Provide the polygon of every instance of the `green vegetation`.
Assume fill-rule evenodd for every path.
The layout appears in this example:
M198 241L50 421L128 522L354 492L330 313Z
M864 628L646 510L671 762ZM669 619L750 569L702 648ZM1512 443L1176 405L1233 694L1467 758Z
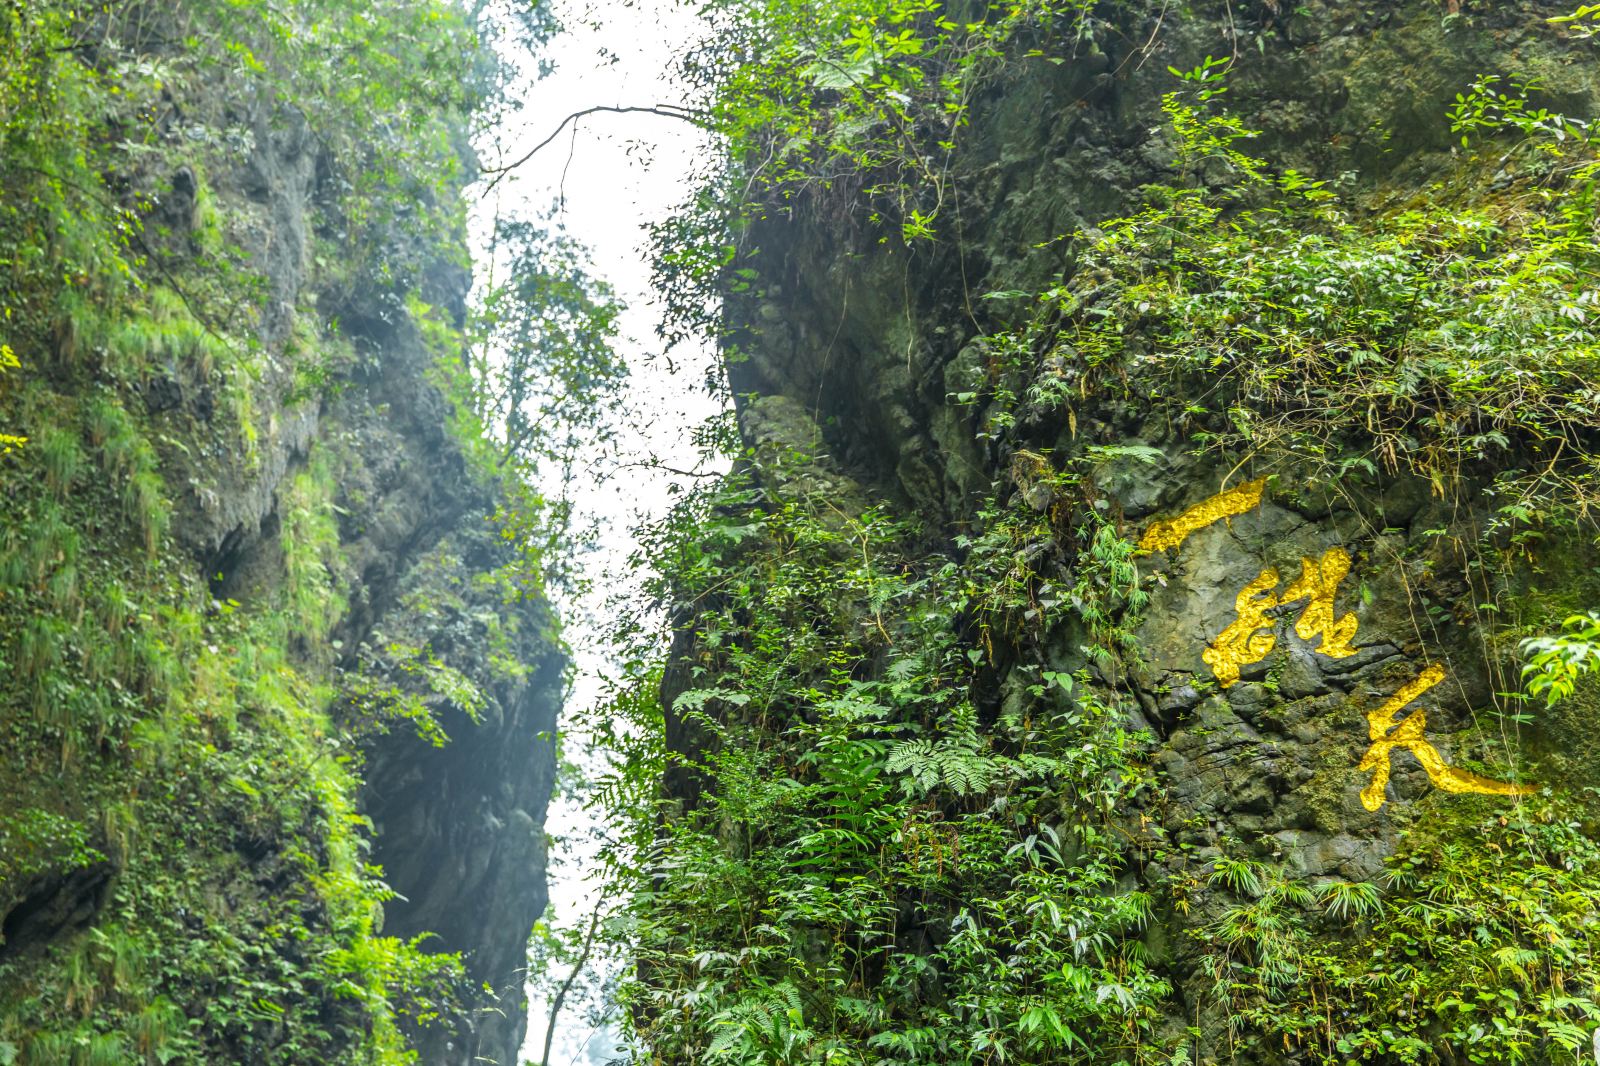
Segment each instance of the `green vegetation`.
M1543 695L1548 706L1573 695L1579 680L1584 674L1600 671L1600 615L1591 612L1585 615L1574 615L1564 620L1562 632L1555 635L1528 639L1523 642L1522 650L1529 658L1523 669L1528 696L1536 698Z
M1316 1062L1435 1063L1444 1045L1472 1064L1581 1060L1592 1048L1589 1034L1600 1017L1600 885L1594 876L1600 851L1563 806L1536 799L1509 813L1476 818L1469 814L1411 833L1379 884L1334 882L1317 887L1296 883L1259 864L1218 860L1211 880L1222 882L1233 900L1213 922L1191 933L1208 951L1202 962L1218 1002L1227 1006L1230 1041L1258 1050L1294 1049Z
M732 265L752 223L805 211L863 222L886 241L895 230L906 243L960 231L949 207L957 145L969 125L975 99L1006 63L1019 60L1058 65L1098 50L1090 31L1091 0L1033 0L985 8L960 9L931 0L816 2L812 0L718 0L701 11L709 25L703 44L683 58L679 74L698 108L692 115L724 145L727 155L681 212L654 229L655 283L668 302L667 338L673 342L717 328L716 293L746 289L757 274L748 264Z
M736 468L642 533L642 608L617 626L625 667L589 729L617 757L594 796L608 823L606 906L579 936L539 930L544 954L580 969L601 937L633 959L618 991L640 1061L772 1064L1182 1064L1223 1049L1258 1062L1576 1062L1600 1021L1600 810L1588 768L1559 751L1573 708L1591 708L1600 628L1585 602L1548 636L1546 558L1593 552L1600 449L1597 204L1600 133L1527 85L1487 75L1463 87L1447 117L1458 154L1401 204L1372 196L1359 174L1333 184L1250 155L1255 131L1226 108L1230 62L1210 58L1177 77L1163 104L1171 165L1122 216L1060 239L1071 269L1039 291L989 292L951 409L968 416L994 487L947 526L862 491L824 456L730 447L731 422L703 434ZM496 489L495 531L518 555L475 587L507 605L575 579L572 503L531 486L570 481L581 452L607 439L623 369L612 349L620 308L558 227L497 219L492 276L472 316L428 284L427 263L462 260L462 144L495 120L509 71L465 13L439 0L244 0L166 8L0 0L0 612L0 906L0 1064L416 1062L404 1033L457 1015L468 993L461 959L382 932L386 886L358 800L362 742L396 728L443 746L440 703L478 723L490 704L481 685L411 636L344 648L337 637L356 604L338 502L360 459L338 436L286 448L283 424L387 369L338 322L361 311L424 342L469 476ZM1078 429L1094 410L1162 422L1189 449L1369 517L1383 486L1411 480L1449 507L1436 556L1407 545L1416 572L1457 565L1472 596L1453 610L1407 582L1429 627L1470 621L1497 674L1526 682L1460 731L1456 757L1526 755L1545 787L1525 802L1427 796L1394 813L1386 874L1372 881L1306 877L1174 802L1143 721L1141 628L1154 586L1102 476L1114 464L1160 465L1169 451ZM771 281L752 235L784 219L900 254L963 255L964 147L987 88L1025 68L1099 62L1104 18L1139 6L1048 0L958 10L927 0L719 0L684 74L725 154L686 212L656 232L669 338L723 327L721 299L752 297ZM175 542L175 523L208 512L224 479L253 479L276 465L273 574L233 599ZM300 144L315 217L287 223L247 192L280 144ZM268 269L274 228L304 225L310 281L286 300ZM505 618L485 623L488 676L522 677ZM415 613L464 607L460 588L411 593ZM1553 21L1593 37L1595 8ZM1274 662L1262 719L1283 714Z
M467 436L484 441L483 462L503 473L502 506L494 518L503 540L519 553L513 579L520 588L537 593L547 588L575 592L584 582L576 559L592 540L593 530L581 527L569 496L572 484L586 480L578 465L607 453L613 441L626 366L614 349L622 307L607 285L588 276L584 249L561 231L525 220L498 218L488 255L490 271L474 321L474 344L463 352L466 369L447 390L463 398L460 411L469 412L475 428ZM540 492L535 485L560 487Z
M1522 544L1589 511L1597 497L1591 463L1600 420L1593 384L1600 372L1600 341L1588 286L1600 259L1592 223L1600 144L1581 122L1533 109L1524 95L1507 96L1488 78L1458 97L1451 124L1467 141L1500 133L1483 154L1520 164L1515 181L1489 198L1476 186L1482 160L1395 213L1361 217L1326 186L1292 170L1277 175L1238 148L1253 133L1217 107L1220 76L1210 65L1184 75L1206 87L1168 96L1165 107L1179 142L1177 169L1187 176L1206 164L1230 174L1229 182L1148 188L1149 202L1139 213L1103 224L1071 280L1041 294L1033 323L991 341L1000 370L994 383L976 382L973 397L1000 399L990 418L1008 420L1019 401L1054 411L1108 391L1142 398L1206 395L1173 411L1195 443L1287 469L1313 483L1340 484L1404 472L1427 477L1440 495L1490 481L1495 509L1484 530ZM1076 380L1037 374L1037 366L1064 362Z
M461 7L432 0L385 0L356 9L320 1L105 5L0 0L0 373L0 609L9 621L0 637L0 913L10 914L0 946L0 1064L415 1062L403 1032L460 1008L463 969L457 957L381 934L382 904L394 895L368 860L372 826L357 808L361 737L371 724L350 697L363 680L341 676L336 632L348 608L337 499L355 458L337 442L317 442L277 489L278 573L245 602L220 598L174 535L178 515L202 519L220 494L261 474L295 405L322 404L359 359L336 318L357 294L414 307L428 261L463 260L463 139L503 108L510 69ZM271 146L302 137L317 169L309 285L274 292L270 246L293 239L283 219L239 188L255 168L277 166ZM477 715L484 698L464 676L419 647L408 652L422 687ZM369 718L437 727L419 701L403 698L398 712L377 698ZM429 338L438 357L463 365L460 322ZM551 28L536 10L518 26L534 41ZM482 427L467 422L459 446L484 448ZM516 479L481 461L470 476Z
M987 75L1008 58L1049 58L1054 64L1094 47L1088 32L1089 0L1032 0L987 10L959 11L930 0L857 0L847 3L736 0L711 5L709 42L684 65L709 102L706 121L728 141L734 169L750 179L753 202L739 206L753 213L786 211L793 200L826 199L838 188L837 204L871 204L873 222L888 218L909 239L930 237L943 212L956 137L969 124L972 102Z
M995 656L1010 658L1074 616L1073 599L1125 622L1138 598L1122 540L1103 537L1073 478L1055 478L1062 505L1048 518L1026 506L999 508L962 563L929 550L914 530L877 508L854 514L819 498L785 499L740 478L683 505L644 545L663 573L650 592L692 613L696 647L664 708L654 700L660 670L641 648L633 686L619 693L602 720L631 760L601 791L625 847L614 854L639 954L636 978L623 990L646 1047L669 1061L792 1062L921 1062L1052 1061L1090 1049L1133 1049L1154 1040L1152 1007L1170 988L1147 964L1139 937L1152 912L1150 896L1119 883L1128 870L1119 820L1150 784L1123 713L1087 683L1089 675L1023 665L1011 671L998 716L992 711ZM1072 591L1040 587L1024 560L1040 533L1083 547L1086 570ZM697 783L663 810L658 822L657 773ZM694 740L671 751L658 747L668 721Z
M1516 804L1429 795L1390 815L1396 834L1386 873L1373 881L1290 877L1264 840L1202 848L1203 818L1174 804L1151 758L1155 742L1127 726L1144 654L1136 635L1152 584L1099 482L1108 466L1162 463L1165 451L1078 433L1108 411L1171 427L1194 453L1377 519L1382 488L1408 482L1443 502L1450 560L1403 549L1424 583L1440 563L1462 568L1472 602L1441 607L1408 580L1432 631L1461 620L1476 626L1498 676L1516 675L1510 648L1548 626L1541 592L1563 573L1545 553L1592 560L1600 448L1600 349L1592 291L1600 260L1593 222L1600 144L1590 123L1541 104L1539 87L1480 77L1443 116L1460 146L1422 188L1382 198L1357 174L1330 183L1248 154L1255 131L1226 109L1228 61L1210 59L1177 77L1163 104L1172 165L1124 216L1063 237L1071 270L1041 291L991 292L955 406L969 408L999 491L945 530L881 501L854 502L827 457L732 450L736 473L645 532L638 563L654 571L646 599L670 619L670 635L637 616L618 628L629 669L594 726L619 758L594 801L612 820L613 933L635 962L621 991L637 1053L648 1061L758 1063L1183 1063L1233 1054L1252 1062L1582 1062L1600 1015L1600 918L1593 776L1560 753L1566 725L1534 711L1529 696L1568 706L1588 699L1596 636L1588 614L1525 646L1527 694L1502 694L1458 738L1536 761L1542 793ZM864 233L895 252L963 233L952 207L967 180L957 144L983 86L1031 62L1093 55L1096 6L1011 4L970 25L936 5L776 3L716 5L708 44L690 57L712 128L726 138L724 168L658 236L658 277L678 313L667 334L723 328L716 302L790 284L753 235L782 240L781 217L828 241ZM1572 561L1573 596L1593 585Z

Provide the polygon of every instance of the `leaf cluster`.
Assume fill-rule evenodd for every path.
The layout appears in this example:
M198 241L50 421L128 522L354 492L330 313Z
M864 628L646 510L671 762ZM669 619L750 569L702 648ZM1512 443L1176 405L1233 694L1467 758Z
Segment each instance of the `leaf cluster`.
M1154 1061L1153 1005L1168 989L1146 962L1139 940L1151 899L1119 885L1128 861L1116 824L1145 786L1138 739L1125 731L1113 699L1082 675L1015 664L1016 646L1080 624L1070 598L1040 613L1038 577L993 586L988 571L1019 566L1013 534L973 538L959 559L928 551L917 530L879 506L857 513L741 476L697 496L647 536L644 550L656 570L654 589L683 628L666 663L645 653L606 714L634 745L600 789L599 803L616 820L609 859L637 972L620 992L632 1010L640 1049L663 1057L733 1062L1053 1062L1070 1053L1108 1062ZM1010 695L998 703L993 688L998 661L1010 661ZM996 505L995 526L1038 518L1024 503L1025 518ZM1114 596L1106 604L1108 622L1128 609ZM636 805L632 818L618 818L624 796ZM660 773L676 785L655 796ZM1015 630L982 618L1017 619Z

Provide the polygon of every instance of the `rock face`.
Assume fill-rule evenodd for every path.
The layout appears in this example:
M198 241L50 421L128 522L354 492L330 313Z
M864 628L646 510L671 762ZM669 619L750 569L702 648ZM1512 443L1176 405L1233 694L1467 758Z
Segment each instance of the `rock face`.
M452 1031L429 1027L417 1035L424 1062L452 1063L482 1058L517 1064L527 1019L526 996L527 934L547 903L545 812L555 784L555 734L567 664L548 634L549 615L531 611L521 632L503 633L505 604L499 590L472 588L472 575L493 572L501 549L489 532L464 523L435 544L400 575L395 606L374 620L382 639L425 647L475 681L487 699L474 718L435 693L427 694L450 741L437 749L400 730L374 743L368 755L363 800L376 832L375 858L399 897L386 907L385 933L406 938L432 933L429 944L443 950L465 950L466 973L473 989L493 988Z
M6 288L8 347L24 365L0 393L5 422L52 441L59 463L28 447L5 459L0 481L14 505L0 523L8 563L0 588L9 621L0 652L0 714L11 751L0 789L0 1062L403 1062L408 1044L429 1064L517 1063L525 1027L526 938L546 903L544 817L555 774L554 734L567 665L550 605L516 573L517 552L492 521L510 483L468 455L482 432L455 425L464 394L447 395L470 284L459 194L473 163L451 148L456 178L367 194L366 210L392 212L351 248L351 174L311 115L331 104L284 66L271 89L205 75L204 60L172 48L185 36L145 24L103 27L103 45L39 49L64 82L89 69L83 116L15 109L27 121L85 130L107 203L122 195L142 241L130 290L99 290L94 268ZM94 100L137 97L155 92L141 155L98 126ZM43 203L9 167L29 146L6 139L0 169L7 206ZM200 5L170 16L225 37L239 28ZM464 972L439 978L404 940L429 953L459 953ZM10 213L1 236L8 259L39 227ZM177 72L153 87L138 80L139 61ZM461 119L439 102L440 144ZM73 284L100 302L76 311Z
M1029 367L999 431L994 338L1003 324L981 295L1066 286L1087 302L1096 280L1077 271L1085 243L1056 239L1137 209L1140 185L1173 180L1174 148L1159 105L1173 78L1210 55L1233 55L1228 102L1245 126L1265 131L1250 151L1345 185L1361 211L1389 211L1429 184L1459 181L1446 112L1457 94L1480 74L1532 75L1575 116L1600 112L1600 67L1546 27L1547 5L1391 5L1314 4L1227 11L1209 4L1100 25L1089 55L1061 65L1016 61L986 91L951 166L942 217L960 219L944 240L907 245L851 221L836 203L772 213L747 234L754 293L732 297L730 318L740 357L727 367L757 479L778 498L875 501L929 530L919 550L964 559L957 541L984 531L997 501L1049 514L1059 498L1043 471L1083 471L1092 506L1129 541L1256 477L1256 501L1136 554L1143 604L1129 657L1113 665L1086 653L1083 626L1063 623L1036 644L977 643L979 721L994 723L1038 670L1088 671L1141 734L1163 798L1122 810L1115 823L1130 842L1117 892L1148 891L1161 901L1144 943L1172 985L1151 1048L1185 1040L1196 1061L1320 1061L1303 1035L1270 1030L1253 1043L1214 994L1226 951L1207 939L1229 902L1215 862L1238 855L1319 891L1334 883L1381 883L1404 839L1419 839L1449 805L1588 780L1565 750L1592 749L1592 704L1513 733L1488 707L1517 682L1498 633L1514 605L1504 592L1490 593L1463 548L1493 511L1493 469L1469 473L1467 490L1450 494L1407 472L1386 469L1357 492L1330 491L1287 456L1225 454L1198 444L1177 408L1208 399L1198 377L1080 389L1074 365ZM1057 537L1018 554L1066 560L1051 579L1070 589L1079 567ZM1581 539L1555 567L1593 600ZM1066 381L1071 403L1049 407L1024 398L1039 382ZM715 783L678 776L667 790L691 806ZM709 656L684 628L676 661L701 671ZM1407 744L1385 750L1372 743L1413 712ZM824 455L783 469L761 458L772 450ZM691 753L704 734L669 727L669 744ZM1514 757L1536 760L1538 783L1515 778ZM1570 816L1592 827L1595 809L1576 800ZM689 685L669 671L665 703ZM1082 1061L1113 1061L1110 1047L1097 1047Z
M375 829L373 857L396 896L385 907L384 934L408 939L430 933L427 949L463 953L470 1001L451 1028L429 1027L412 1034L428 1063L516 1062L525 1026L526 935L546 904L544 814L554 783L554 736L565 667L546 604L508 599L505 585L490 580L512 557L489 523L498 500L448 431L449 403L429 376L441 356L392 293L356 288L332 309L358 357L347 384L321 408L302 403L276 418L283 396L267 391L256 400L279 424L254 477L208 480L194 491L190 511L176 526L212 574L216 595L244 600L266 596L279 571L285 486L315 449L334 451L342 474L333 503L338 516L338 568L348 604L329 641L347 687L375 683L416 695L438 720L449 740L436 748L403 724L367 741L362 804ZM295 321L287 309L330 300L308 281L309 234L317 215L316 148L304 126L291 120L283 130L263 122L259 150L236 178L238 190L263 207L264 228L255 254L270 285L264 344L282 344ZM459 322L471 278L441 251L421 268L420 287L426 299ZM460 672L485 700L470 712L418 677L419 655Z
M436 748L403 724L367 741L362 804L375 829L373 858L396 897L385 906L383 933L408 939L430 933L427 949L462 953L472 990L468 1008L448 1029L434 1026L413 1033L427 1063L516 1062L527 1020L524 993L527 933L546 905L544 814L555 780L554 736L566 662L553 636L553 616L543 602L508 600L504 584L489 581L512 557L490 526L496 490L468 467L461 444L448 433L449 403L428 377L441 356L390 292L357 289L334 311L358 357L347 384L321 407L303 403L284 410L284 396L264 389L256 401L279 426L253 476L210 477L196 487L176 528L211 574L215 595L245 601L270 597L272 583L283 581L281 537L286 486L316 449L335 452L342 475L332 503L338 515L337 562L348 604L328 643L348 686L375 683L415 694L438 720L449 740ZM236 178L238 191L261 205L266 222L256 254L270 287L263 343L282 344L295 319L286 309L329 300L308 282L309 232L316 214L315 147L303 125L290 121L284 131L261 125L260 149ZM441 252L422 267L421 287L427 299L460 321L470 277ZM469 712L418 678L418 654L459 671L485 699ZM271 383L287 391L294 377L286 372ZM307 643L306 655L330 654Z

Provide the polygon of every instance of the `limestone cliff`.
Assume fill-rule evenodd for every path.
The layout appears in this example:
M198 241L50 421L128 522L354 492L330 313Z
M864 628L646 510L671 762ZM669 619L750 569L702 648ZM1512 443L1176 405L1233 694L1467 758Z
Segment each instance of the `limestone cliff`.
M4 259L0 425L27 440L2 458L0 716L7 750L0 782L0 1063L377 1062L516 1063L523 1035L526 937L546 901L543 820L554 777L554 731L566 666L551 608L519 574L517 552L492 520L507 498L457 381L468 285L461 191L474 166L462 143L476 53L470 28L450 5L378 4L366 9L203 4L127 5L93 16L57 4L0 7L0 259Z
M1473 316L1437 321L1425 286L1396 291L1397 316L1376 323L1382 282L1358 256L1317 258L1335 246L1424 259L1444 214L1501 227L1470 255L1485 263L1560 181L1509 139L1486 146L1466 112L1509 84L1583 128L1600 110L1600 61L1546 21L1562 4L1090 5L1074 39L1047 16L996 66L959 133L929 133L900 173L794 178L748 212L728 298L729 378L747 451L736 489L699 520L722 581L678 570L677 638L662 690L672 813L656 888L680 909L645 938L639 1027L648 1042L690 1061L697 1041L758 1056L780 1046L839 1047L884 1062L1563 1061L1589 1041L1595 989L1594 689L1550 711L1518 705L1516 640L1597 601L1593 517L1521 519L1519 477L1558 470L1584 501L1596 447L1591 336L1573 336L1563 402L1577 415L1565 452L1481 404L1458 408L1432 362ZM731 885L722 904L795 923L738 930L672 892L675 862L700 871L714 853ZM1208 121L1192 93L1225 65L1227 119ZM859 104L848 76L818 77L818 113ZM744 969L676 969L673 959L736 951ZM1510 900L1561 894L1564 901L1522 925ZM718 1027L698 1031L689 988L716 997ZM1375 338L1327 379L1317 362ZM776 171L787 145L777 138L750 158ZM1592 248L1592 210L1582 207L1571 223ZM1511 314L1479 335L1521 336ZM1312 278L1283 283L1301 255ZM1429 384L1401 400L1409 370Z

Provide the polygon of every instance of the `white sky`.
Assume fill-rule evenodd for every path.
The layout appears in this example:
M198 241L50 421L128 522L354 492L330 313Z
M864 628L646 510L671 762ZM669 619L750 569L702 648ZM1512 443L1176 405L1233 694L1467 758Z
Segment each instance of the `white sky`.
M637 460L650 455L683 470L696 466L687 432L717 410L700 388L709 351L672 353L677 375L649 356L661 350L653 332L662 312L650 291L644 225L665 218L689 190L692 162L706 146L701 132L687 123L657 116L597 114L567 130L480 204L480 223L498 211L536 217L558 200L566 232L591 250L594 274L610 283L628 308L622 320L624 353L631 370L623 454ZM595 105L634 106L684 102L667 75L671 57L698 33L694 12L673 0L556 0L555 9L565 28L544 54L557 68L534 86L506 148L516 156L551 133L566 115ZM578 486L578 507L601 522L600 557L590 559L593 574L617 575L600 581L591 609L599 614L607 587L629 579L624 569L632 544L629 531L641 516L660 514L670 505L669 477L631 466L605 484ZM568 702L568 716L596 701L606 663L596 627L571 619L565 634L574 651L578 676ZM577 842L551 866L551 912L564 924L585 915L592 887L584 881L586 847ZM551 1065L607 1061L610 1042L591 1033L579 1005L564 1008ZM547 832L580 842L587 822L579 797L559 797L549 813ZM534 1002L523 1059L537 1063L548 1022L543 1002ZM567 756L592 766L598 755L584 752L584 737L566 737Z

